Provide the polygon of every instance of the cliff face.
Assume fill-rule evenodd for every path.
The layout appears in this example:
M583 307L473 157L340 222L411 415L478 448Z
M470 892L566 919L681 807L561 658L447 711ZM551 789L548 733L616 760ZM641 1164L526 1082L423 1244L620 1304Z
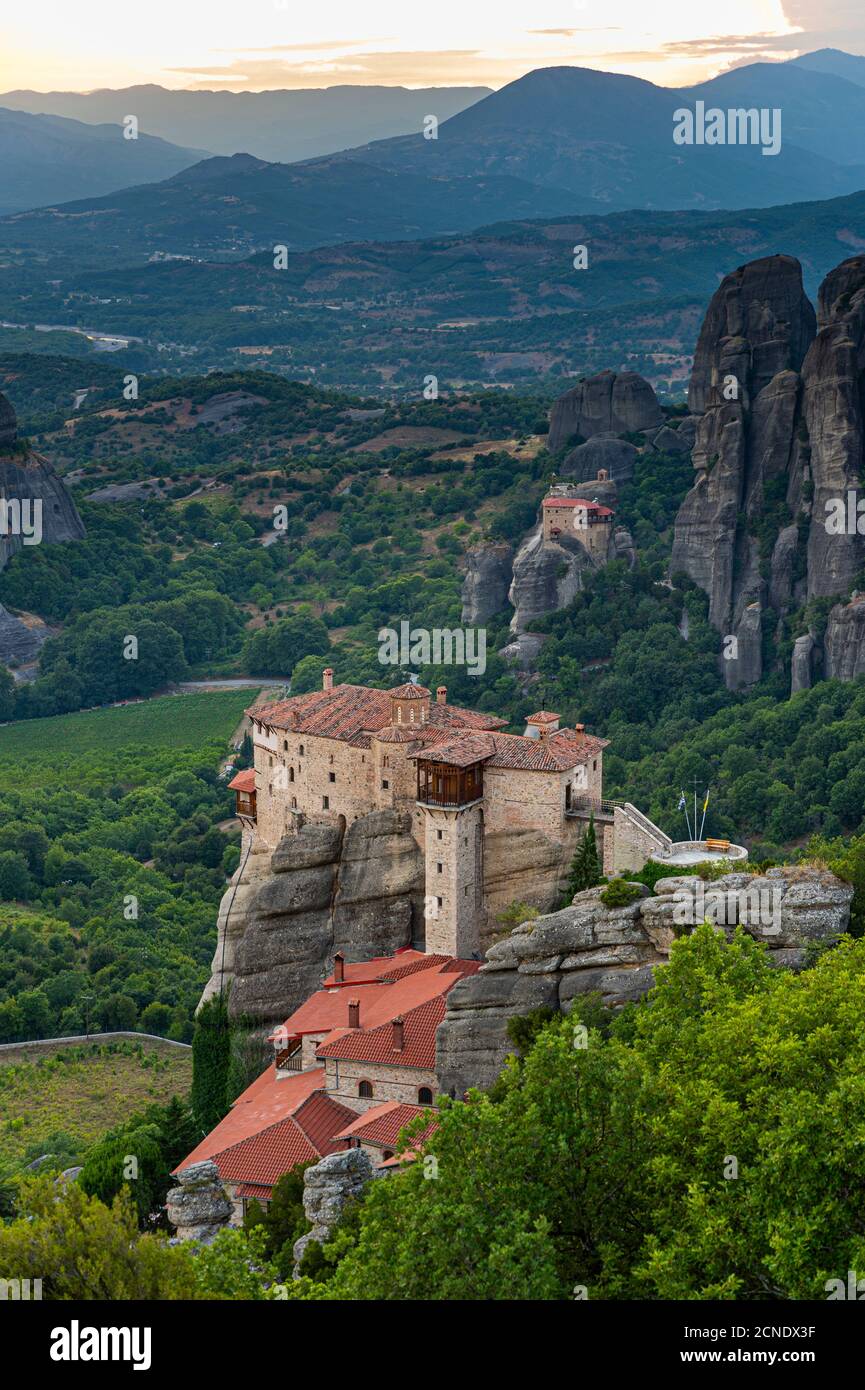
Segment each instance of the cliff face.
M689 408L700 413L691 457L697 477L676 518L671 572L684 571L709 595L709 620L725 638L723 672L730 689L756 682L762 673L763 609L770 604L783 613L805 596L795 590L799 529L788 521L804 508L804 473L808 460L807 432L802 415L803 383L799 373L815 331L815 314L803 291L800 263L787 256L775 256L746 265L725 278L711 302L699 336L689 391ZM777 512L783 530L767 555L758 541L768 510Z
M776 868L763 877L731 873L706 886L690 876L659 880L653 897L645 887L641 899L621 909L607 909L600 900L601 887L577 894L570 907L519 926L486 953L486 963L476 975L461 980L447 996L447 1013L437 1033L437 1070L441 1090L459 1095L471 1087L487 1088L495 1081L512 1046L507 1035L508 1020L542 1006L568 1013L579 996L596 991L613 1008L643 996L654 984L654 968L666 961L683 917L692 922L703 920L704 904L693 901L698 887L724 902L717 929L731 935L737 921L766 946L774 965L799 969L805 961L807 948L815 941L833 942L847 929L853 889L826 871Z
M581 589L583 573L594 569L594 564L587 551L578 541L564 536L558 541L545 541L539 526L520 546L513 563L513 576L508 596L515 611L510 625L513 633L521 633L529 627L534 619L567 606Z
M847 594L865 560L865 536L830 531L827 527L827 503L847 497L848 489L859 493L865 441L862 398L865 391L865 257L853 257L828 274L818 294L820 332L809 351L803 367L804 393L804 414L811 449L810 462L813 485L813 519L808 538L808 597Z
M8 400L0 393L0 498L11 504L23 503L21 515L30 533L43 545L84 538L85 529L69 493L47 460L34 452L20 452L17 445L17 425L15 413ZM22 622L0 605L0 664L17 666L34 659L48 634L44 627ZM24 536L11 519L0 527L0 571L4 568L14 554L24 546Z
M201 1001L230 985L229 1006L232 1016L246 1016L262 1027L279 1023L318 988L337 950L350 962L389 953L422 935L423 862L411 832L410 817L388 809L362 817L344 831L336 827L310 824L282 840L272 855L258 840L246 855L221 904L212 975Z
M760 680L767 618L782 620L812 598L847 596L865 564L865 538L854 523L833 524L832 514L846 509L849 493L860 498L862 461L865 454L865 257L850 258L830 273L820 288L817 317L804 295L799 264L789 257L775 256L744 266L726 278L712 300L700 334L689 392L690 409L701 412L692 457L697 477L676 518L671 570L685 572L710 596L709 619L725 639L724 678L731 689ZM865 630L855 605L838 604L832 611L822 647L814 631L796 639L790 679L793 692L807 687L819 671L848 680L865 670Z
M17 425L15 413L9 401L0 393L0 497L12 501L41 503L42 543L54 543L84 538L85 530L71 497L47 460L34 452L20 453L16 451ZM22 535L0 534L0 570L6 565L11 556L24 545Z
M637 373L604 371L579 383L555 402L551 410L548 448L553 452L567 443L576 434L585 440L602 433L620 434L651 429L662 424L663 416L651 385Z
M483 544L468 552L466 574L462 589L462 623L469 626L482 624L503 610L508 604L508 592L512 576L513 550L509 544Z

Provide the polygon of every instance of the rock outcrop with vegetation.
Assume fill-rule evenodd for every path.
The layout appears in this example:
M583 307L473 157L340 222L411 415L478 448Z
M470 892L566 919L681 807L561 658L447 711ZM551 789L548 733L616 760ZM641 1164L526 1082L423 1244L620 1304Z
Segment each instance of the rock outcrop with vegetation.
M810 946L834 943L848 927L853 889L827 870L796 868L772 868L763 876L734 872L707 884L692 875L659 879L653 894L642 884L628 884L633 900L621 906L606 906L603 900L608 888L592 888L576 894L570 907L519 925L489 950L480 972L459 982L448 995L446 1016L437 1033L437 1069L442 1090L460 1095L469 1088L493 1085L511 1048L507 1028L510 1019L543 1007L568 1013L575 999L596 992L607 1006L618 1007L641 998L654 984L654 967L667 961L673 940L711 914L729 936L740 922L751 935L765 944L775 964L800 969ZM694 899L699 890L706 896L697 904Z

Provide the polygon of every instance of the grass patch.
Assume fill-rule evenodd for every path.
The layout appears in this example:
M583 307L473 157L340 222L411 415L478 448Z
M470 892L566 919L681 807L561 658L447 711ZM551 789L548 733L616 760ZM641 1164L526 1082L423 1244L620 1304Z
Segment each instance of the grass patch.
M33 1149L48 1151L53 1135L67 1135L80 1152L131 1114L141 1111L152 1102L164 1104L175 1094L185 1099L192 1083L192 1052L149 1042L138 1043L130 1041L83 1045L60 1044L51 1048L28 1049L27 1044L0 1053L0 1160L17 1164L37 1156Z

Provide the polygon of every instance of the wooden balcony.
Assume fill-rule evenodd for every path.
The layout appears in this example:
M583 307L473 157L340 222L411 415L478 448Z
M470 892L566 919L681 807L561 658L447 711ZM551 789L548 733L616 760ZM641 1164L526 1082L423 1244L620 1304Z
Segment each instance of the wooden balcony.
M417 766L417 802L422 805L451 809L467 806L483 798L483 763L477 763L464 767L430 761L419 760Z

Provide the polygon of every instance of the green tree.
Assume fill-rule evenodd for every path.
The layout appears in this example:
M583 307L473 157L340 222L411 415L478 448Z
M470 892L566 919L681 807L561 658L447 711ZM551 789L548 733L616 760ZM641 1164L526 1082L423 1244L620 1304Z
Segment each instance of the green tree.
M577 848L572 861L568 885L569 902L577 893L596 886L603 881L603 877L598 853L593 812L590 814L588 826Z
M220 994L207 1001L197 1015L193 1040L193 1077L190 1099L193 1114L203 1133L210 1131L225 1114L229 1104L227 1088L231 1049L231 1032L225 1000Z

